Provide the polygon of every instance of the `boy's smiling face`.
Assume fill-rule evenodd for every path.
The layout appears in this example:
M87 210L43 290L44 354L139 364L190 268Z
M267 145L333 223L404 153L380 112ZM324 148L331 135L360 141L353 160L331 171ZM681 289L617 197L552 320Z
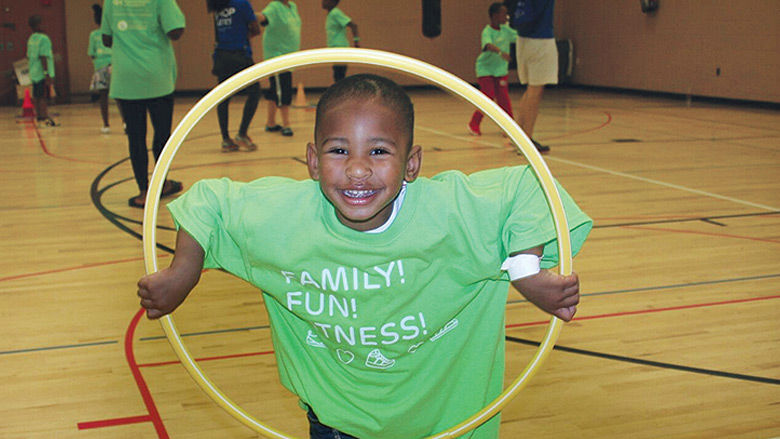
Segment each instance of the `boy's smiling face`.
M315 130L316 144L309 143L307 147L307 163L311 178L320 182L321 190L335 208L337 217L344 225L359 231L372 230L384 224L392 213L393 203L404 181L410 182L416 179L420 169L422 154L420 146L409 146L410 134L403 129L404 125L399 115L380 98L347 98L336 103L326 111Z

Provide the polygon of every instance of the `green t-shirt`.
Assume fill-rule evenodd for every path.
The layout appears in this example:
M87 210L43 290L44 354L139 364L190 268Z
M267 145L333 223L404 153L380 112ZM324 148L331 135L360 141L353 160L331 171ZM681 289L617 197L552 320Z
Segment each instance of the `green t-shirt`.
M501 77L508 74L508 62L502 58L500 54L490 51L483 50L487 44L492 44L496 46L504 53L509 53L511 44L517 39L517 32L506 24L504 24L497 30L488 25L483 30L481 37L481 49L483 49L476 61L476 71L477 77L490 76Z
M299 15L297 5L291 0L286 7L281 1L273 0L261 11L268 21L263 34L263 59L266 60L278 56L300 50L301 26L301 19Z
M27 44L27 53L29 72L30 78L32 82L39 82L45 78L43 64L39 58L44 56L47 60L48 75L54 79L55 73L55 68L53 59L52 44L50 38L43 33L35 32L29 38Z
M491 402L502 390L504 369L504 319L509 279L499 268L509 253L544 244L543 267L555 266L557 259L556 236L545 198L530 168L518 167L483 171L467 176L454 170L430 178L420 178L407 185L406 197L394 222L383 233L362 233L341 224L316 181L269 177L243 184L226 179L198 181L187 193L168 205L177 226L187 231L205 250L205 267L223 269L261 288L272 327L272 335L281 382L315 411L323 423L363 439L395 437L414 438L426 436L456 425ZM561 188L575 252L579 250L593 224ZM497 416L465 438L497 438L500 420Z
M112 54L112 76L109 94L112 98L133 100L153 98L168 95L174 91L177 73L177 67L173 48L167 33L173 30L185 27L185 18L175 0L122 0L122 1L105 1L102 20L101 33L113 37Z
M97 29L90 33L87 54L92 58L94 67L96 71L105 67L111 64L111 58L112 50L104 45L102 39L102 34L101 30Z
M341 11L338 7L334 7L327 15L325 23L327 42L327 47L349 47L350 45L346 35L346 26L351 22L351 18Z

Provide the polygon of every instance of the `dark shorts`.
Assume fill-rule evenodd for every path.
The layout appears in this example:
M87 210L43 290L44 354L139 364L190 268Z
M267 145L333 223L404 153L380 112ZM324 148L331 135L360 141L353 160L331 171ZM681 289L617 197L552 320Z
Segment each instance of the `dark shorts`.
M217 77L219 82L223 82L231 76L250 66L254 65L252 58L246 55L246 52L242 50L235 51L223 50L215 50L213 58L213 66L212 73Z
M309 408L307 415L310 427L310 439L357 439L355 437L325 425L321 423L315 413Z
M292 102L292 72L283 72L269 77L270 87L265 94L266 99L276 102L278 106L289 106ZM279 83L277 85L277 77ZM279 90L277 90L277 86L279 86Z
M46 82L45 79L40 81L32 83L32 94L34 98L41 98L48 97L49 87L46 86Z

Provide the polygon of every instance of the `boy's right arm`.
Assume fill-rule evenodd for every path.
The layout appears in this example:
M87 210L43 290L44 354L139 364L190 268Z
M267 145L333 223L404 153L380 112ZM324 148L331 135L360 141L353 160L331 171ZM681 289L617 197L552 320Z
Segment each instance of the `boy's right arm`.
M177 235L176 248L175 254L170 266L160 271L142 277L138 282L138 295L140 299L141 306L147 310L147 318L156 319L172 312L182 303L193 288L198 283L203 266L205 253L199 243L187 233L184 229L180 228Z

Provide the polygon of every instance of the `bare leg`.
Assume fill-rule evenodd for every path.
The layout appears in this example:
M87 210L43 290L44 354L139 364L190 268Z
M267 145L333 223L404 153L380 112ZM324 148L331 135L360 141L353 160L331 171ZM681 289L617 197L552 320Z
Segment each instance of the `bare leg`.
M99 93L99 99L100 109L104 127L109 127L108 99L108 90L101 90Z
M288 105L284 105L280 107L279 106L280 113L281 111L282 124L285 128L290 126L289 115L289 107Z
M541 102L544 89L544 85L535 86L529 84L520 101L517 112L518 118L518 123L526 134L530 137L532 137L536 120L538 115L540 103Z
M276 102L272 101L273 100L268 100L267 111L267 117L266 126L271 127L276 126L276 111L277 107Z

